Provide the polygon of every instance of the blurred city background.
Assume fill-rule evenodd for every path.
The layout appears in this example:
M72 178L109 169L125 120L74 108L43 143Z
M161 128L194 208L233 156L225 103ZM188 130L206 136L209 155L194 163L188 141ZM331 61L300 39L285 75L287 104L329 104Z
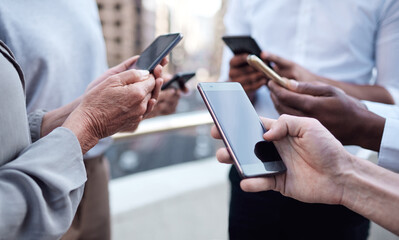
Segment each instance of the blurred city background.
M170 56L170 62L166 69L172 75L178 72L196 72L196 77L187 84L191 92L181 97L176 114L144 121L135 134L116 134L114 143L106 154L109 160L111 177L110 188L113 239L208 239L212 240L227 239L227 228L229 193L227 178L229 167L218 163L214 158L215 152L223 143L213 140L210 136L211 119L196 89L196 84L201 81L218 81L223 49L221 38L224 32L223 18L229 0L97 0L106 43L109 65L113 66L134 55L138 55L160 34L179 32L185 36L182 42L175 48ZM398 238L374 224L369 239L398 239Z
M216 81L218 78L223 46L221 39L223 32L223 16L226 4L226 0L205 0L201 1L183 0L97 0L106 43L109 65L113 66L134 55L138 55L143 50L159 35L172 32L181 32L184 37L181 43L175 48L170 56L170 62L167 67L167 71L171 74L179 72L196 72L196 77L187 84L191 91L180 99L176 114L205 110L204 105L195 88L197 81ZM111 164L111 173L113 178L178 163L202 159L212 156L215 151L215 142L209 136L209 126L199 126L186 129L151 134L143 136L116 141L107 154Z

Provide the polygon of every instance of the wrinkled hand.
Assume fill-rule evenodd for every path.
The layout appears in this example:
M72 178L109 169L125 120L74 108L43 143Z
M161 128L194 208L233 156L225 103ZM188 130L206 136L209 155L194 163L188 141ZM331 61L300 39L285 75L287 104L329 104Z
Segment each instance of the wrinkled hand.
M128 70L108 78L86 93L80 105L73 111L65 122L63 126L71 129L77 136L80 141L83 150L89 150L93 145L93 140L97 141L102 138L109 136L120 131L132 131L136 129L141 120L147 116L153 109L157 101L163 80L162 78L155 79L154 76L147 71Z
M268 84L272 100L277 111L281 114L310 117L318 119L324 126L332 132L334 136L340 140L344 144L355 144L357 140L353 140L358 134L364 113L367 109L361 102L354 98L345 94L341 89L327 85L307 83L299 83L291 80L289 85L290 91L282 87L271 81Z
M283 58L273 54L265 52L262 52L261 57L263 61L267 62L271 62L274 70L276 71L276 73L283 77L290 79L294 79L298 81L309 82L314 82L319 81L319 77L296 63Z
M344 185L342 175L352 167L352 156L346 152L342 145L315 119L294 117L293 116L283 115L277 121L269 119L262 118L263 123L269 131L264 134L265 141L273 141L287 168L285 173L272 177L245 179L241 181L241 187L244 191L253 192L272 190L281 192L283 195L297 199L304 202L313 203L340 204L342 200ZM226 148L218 149L217 158L221 163L233 163ZM211 133L213 137L220 139L220 135L214 126Z
M248 54L243 54L239 55L235 55L231 60L230 63L230 68L229 75L230 81L235 82L239 82L242 86L248 95L252 94L261 87L267 83L267 77L263 73L258 71L247 63L247 58Z
M87 92L94 88L94 87L98 85L111 76L118 74L125 71L129 69L129 67L136 63L140 56L133 56L120 64L107 70L107 71L98 78L90 83L87 88L86 91ZM154 76L157 80L157 78L162 78L162 67L168 64L169 61L167 57L162 60L162 61L154 70Z

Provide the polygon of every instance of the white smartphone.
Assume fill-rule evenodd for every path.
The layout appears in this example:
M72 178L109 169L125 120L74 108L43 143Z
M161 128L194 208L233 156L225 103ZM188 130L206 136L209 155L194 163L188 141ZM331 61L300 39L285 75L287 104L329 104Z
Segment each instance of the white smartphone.
M242 178L275 175L287 170L277 150L272 142L268 142L263 139L263 135L266 131L253 106L242 87L240 83L226 82L221 83L198 83L198 89L212 117L233 160L236 167Z

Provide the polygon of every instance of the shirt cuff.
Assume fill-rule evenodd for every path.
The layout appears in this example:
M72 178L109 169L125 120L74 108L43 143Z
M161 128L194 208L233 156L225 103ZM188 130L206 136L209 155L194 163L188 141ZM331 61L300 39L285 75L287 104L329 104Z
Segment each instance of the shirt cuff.
M399 173L399 146L397 143L397 137L399 134L399 120L391 119L386 119L385 128L384 126L384 131L381 143L379 155L378 164L380 166L393 171Z
M399 105L399 92L398 88L394 87L388 87L387 85L386 89L391 95L394 101L395 106L396 105Z
M40 139L41 135L41 127L43 118L46 113L46 111L44 110L36 110L28 115L29 126L31 135L32 143L33 143Z
M384 118L388 118L399 119L399 106L387 104L380 103L367 101L362 101L366 106L368 110Z

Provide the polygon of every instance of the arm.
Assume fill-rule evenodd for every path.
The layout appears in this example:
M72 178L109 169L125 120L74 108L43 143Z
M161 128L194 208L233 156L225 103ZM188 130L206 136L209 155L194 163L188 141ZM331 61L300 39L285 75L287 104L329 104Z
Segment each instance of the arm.
M367 110L363 104L356 99L347 95L340 89L326 85L316 85L309 83L299 83L291 80L289 86L290 90L283 88L271 81L268 84L271 96L277 111L281 114L286 114L316 118L339 140L346 145L358 145L376 151L380 150L380 145L383 134L385 122L385 118L379 116Z
M261 119L268 130L263 137L268 141L273 141L287 167L287 172L270 178L258 178L246 179L241 182L241 187L244 191L255 192L271 190L278 191L285 195L304 202L312 203L341 204L372 220L396 234L399 234L399 210L397 206L399 202L399 175L372 164L349 154L337 140L315 119L301 118L284 115L277 120ZM218 160L223 163L233 163L226 148L222 148L217 153ZM211 134L216 138L221 139L219 134L214 127Z
M83 187L86 180L86 175L81 148L79 142L70 130L60 127L44 138L29 146L15 159L0 167L0 218L3 219L0 225L0 232L3 239L27 239L31 238L44 239L58 239L69 228L83 193Z
M384 103L389 104L394 104L394 100L389 91L382 84L382 80L376 83L382 85L360 85L348 83L337 81L319 76L312 73L306 69L293 62L272 54L264 52L262 54L262 58L264 61L273 62L275 71L282 76L290 79L294 79L298 81L307 82L320 82L329 85L337 87L341 89L347 94L361 100L365 100Z
M53 130L58 127L62 125L69 116L80 104L82 101L83 95L72 102L66 105L52 111L48 112L42 116L42 121L34 118L30 118L30 122L35 121L41 121L41 125L39 126L34 125L32 129L32 136L33 140L37 140L39 138L47 135ZM86 91L87 92L96 87L112 76L120 73L125 71L133 64L137 61L138 57L139 56L135 56L108 70L101 76L97 79L92 82L88 87ZM158 65L154 72L155 78L160 78L162 74L162 67ZM163 66L168 63L168 59L164 58L161 64Z

